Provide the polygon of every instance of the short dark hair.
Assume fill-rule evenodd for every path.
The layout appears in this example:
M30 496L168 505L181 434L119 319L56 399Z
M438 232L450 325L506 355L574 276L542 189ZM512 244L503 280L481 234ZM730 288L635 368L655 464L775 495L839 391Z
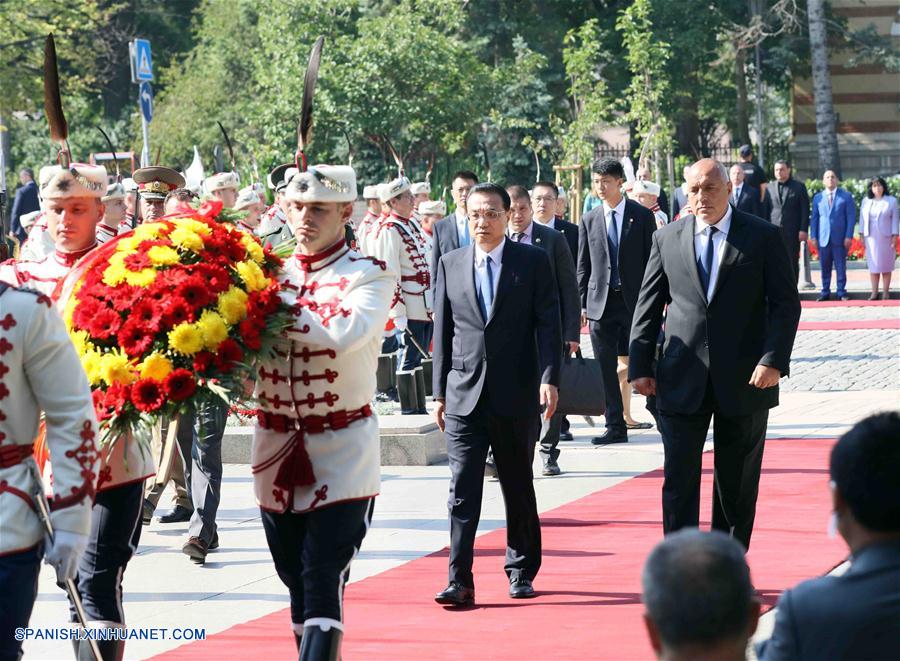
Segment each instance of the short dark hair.
M900 413L894 411L871 416L859 422L838 440L831 453L830 462L830 475L835 487L846 502L856 520L871 531L900 533L900 427Z
M883 196L889 195L889 189L886 180L880 176L876 176L871 178L868 185L866 194L868 198L875 198L872 189L873 185L877 182L882 186L883 190Z
M505 211L509 211L511 204L511 200L509 195L503 187L493 182L486 182L482 183L476 183L469 192L467 200L472 198L470 197L476 193L495 195L499 196L501 198L503 207Z
M462 179L472 181L477 184L479 180L478 176L474 172L466 170L459 170L452 175L451 181L451 185L457 179Z
M664 643L671 647L714 643L732 639L744 632L747 626L755 593L751 580L744 549L738 542L720 531L702 532L696 529L687 529L669 535L652 550L645 563L642 574L643 602Z
M184 188L171 190L166 196L165 200L166 204L170 199L176 199L182 202L189 203L198 196L188 189Z
M543 180L536 182L533 187L534 192L538 187L551 189L555 198L559 198L559 192L558 187L555 183Z
M744 158L752 156L753 152L752 146L748 144L745 144L739 147L739 155Z
M520 185L511 185L506 188L506 190L512 200L518 200L527 199L530 204L531 200L529 195L528 190L524 187Z
M788 168L788 169L792 169L791 163L788 160L784 159L777 159L773 165L777 165L781 164Z
M592 173L611 176L620 179L625 179L624 169L622 165L618 160L610 158L603 158L595 161L592 165Z
M34 173L33 169L26 167L22 167L19 172L20 176L24 174L25 175L26 175L33 180L34 180Z

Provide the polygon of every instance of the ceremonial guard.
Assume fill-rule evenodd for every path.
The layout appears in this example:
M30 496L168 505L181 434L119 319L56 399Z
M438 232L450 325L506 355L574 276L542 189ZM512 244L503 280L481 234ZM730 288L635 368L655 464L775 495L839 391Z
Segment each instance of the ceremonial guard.
M342 230L357 195L355 173L351 167L321 165L295 175L287 187L288 220L298 243L296 252L285 264L281 282L283 300L295 308L296 322L289 332L290 348L260 370L255 394L260 404L252 452L255 487L268 542L279 576L290 590L292 626L301 646L300 659L337 659L341 635L343 590L352 558L356 555L370 522L374 498L379 490L380 460L378 425L370 406L375 387L375 371L381 337L397 280L384 264L348 248Z
M125 208L126 206L125 218L118 224L118 234L123 234L135 228L141 221L141 217L138 196L138 186L133 177L123 178L122 184L125 192Z
M411 184L410 191L413 196L414 206L414 210L418 213L420 204L424 202L428 202L430 199L431 187L428 181L416 182Z
M657 229L660 229L669 223L668 217L661 208L658 201L661 188L659 185L651 181L637 179L634 182L632 189L632 197L643 206L649 209L653 212Z
M118 182L108 186L106 194L100 199L104 205L104 215L97 227L96 236L98 244L102 244L118 235L120 224L126 219L125 192L124 186Z
M259 193L252 185L240 190L234 206L235 211L242 211L246 212L246 216L238 220L236 224L238 228L252 235L255 235L260 223L260 218L265 206L263 202L261 202Z
M238 190L240 185L238 175L233 172L223 172L217 173L205 179L203 185L203 189L209 198L218 200L222 202L224 207L229 209L233 209L237 201L238 195Z
M137 186L139 198L139 208L142 222L154 222L165 215L165 201L168 194L173 191L184 187L185 179L181 174L171 168L159 166L151 166L137 169L132 176Z
M54 251L54 242L48 230L46 217L42 211L34 212L29 227L27 218L33 214L27 214L20 217L20 222L23 228L27 230L28 236L19 249L17 260L22 261L39 261Z
M21 290L0 282L0 513L0 659L19 659L21 644L15 637L15 629L27 626L36 597L41 557L55 567L58 581L74 578L91 529L91 508L97 476L97 428L90 388L79 359L61 319L47 296L32 290ZM41 411L46 414L46 443L55 461L49 519L55 534L46 548L46 528L39 518L35 497L43 491L34 459L32 441L37 437Z
M284 190L290 177L298 171L294 163L286 163L278 166L270 172L267 178L268 187L274 192L274 203L262 214L257 234L264 246L275 246L292 238L285 211L286 207L283 197Z
M431 342L432 326L430 317L431 303L430 275L422 233L411 219L413 212L413 198L408 179L402 176L379 188L380 200L390 207L390 215L380 221L371 240L372 254L387 264L388 269L397 279L397 286L391 308L391 319L404 339L396 375L402 414L426 413L425 405L426 397L422 359L428 358L427 349Z
M363 197L366 203L366 212L363 218L360 222L356 230L357 245L360 252L366 255L370 254L368 241L375 227L381 213L381 204L378 197L378 185L364 186L363 193Z

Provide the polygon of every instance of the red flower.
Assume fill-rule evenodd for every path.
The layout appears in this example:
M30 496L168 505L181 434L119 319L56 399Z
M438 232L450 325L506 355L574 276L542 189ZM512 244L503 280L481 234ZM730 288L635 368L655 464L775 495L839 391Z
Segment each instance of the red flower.
M104 404L108 409L112 409L117 415L121 414L126 403L130 400L131 392L131 386L115 383L106 389Z
M251 318L248 318L239 323L239 333L245 345L252 351L259 351L261 347L260 329L257 323Z
M105 394L102 390L99 389L92 391L93 404L98 421L101 422L111 417L111 413L105 404Z
M119 344L129 356L134 357L142 356L152 345L154 338L154 331L146 326L146 324L136 317L131 317L121 328L117 336Z
M76 327L84 329L88 328L99 311L106 305L96 298L91 296L88 296L81 299L74 310L72 319Z
M200 277L192 276L179 285L174 292L175 296L181 299L195 310L205 307L211 302L211 295L208 288Z
M163 315L162 306L148 299L144 299L137 302L134 306L131 315L132 319L139 320L144 328L155 333L159 328Z
M121 320L119 316L115 311L105 307L101 307L87 323L85 327L94 339L107 339L117 333L121 324Z
M166 378L165 383L165 389L168 396L172 401L182 401L193 395L196 390L196 382L192 373L188 370L181 368L173 370Z
M165 305L163 313L163 321L166 327L173 327L179 323L188 322L193 322L196 317L194 312L184 300L179 298L171 298Z
M194 355L193 365L195 372L202 374L206 373L213 364L216 359L216 355L208 351L201 351Z
M210 288L217 293L225 292L232 283L231 277L226 269L218 265L205 263L196 265L198 276L207 281Z
M142 289L131 285L121 284L115 287L104 286L104 291L107 298L111 301L114 308L120 312L130 311L135 302L141 295Z
M220 200L210 200L203 202L197 210L196 214L201 217L200 220L212 221L217 217L222 210L223 204Z
M232 369L235 363L239 363L243 360L244 356L243 352L237 342L230 338L225 340L219 345L216 360L217 366L223 371L228 371Z
M137 272L147 268L151 268L153 265L148 255L142 252L135 252L127 255L124 260L124 264L128 270Z
M159 382L151 379L143 379L136 382L132 388L131 397L134 404L137 409L144 412L153 412L159 410L166 402L166 400Z

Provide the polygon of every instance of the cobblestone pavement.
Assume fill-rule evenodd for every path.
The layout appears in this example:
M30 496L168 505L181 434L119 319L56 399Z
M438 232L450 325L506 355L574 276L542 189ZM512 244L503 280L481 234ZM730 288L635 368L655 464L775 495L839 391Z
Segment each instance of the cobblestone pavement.
M791 377L781 381L781 389L786 392L882 390L900 390L900 330L843 330L839 331L799 331L794 346L791 364ZM888 307L853 307L803 308L801 321L841 321L897 318L900 308ZM582 335L582 352L587 357L593 356L588 335Z

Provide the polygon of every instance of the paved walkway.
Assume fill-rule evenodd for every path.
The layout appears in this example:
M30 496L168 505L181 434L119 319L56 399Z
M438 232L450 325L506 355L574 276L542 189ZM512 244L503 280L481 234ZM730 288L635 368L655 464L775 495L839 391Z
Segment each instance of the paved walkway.
M221 549L211 554L205 567L194 566L179 550L187 532L185 524L163 525L156 522L144 529L139 551L124 577L125 606L129 627L180 627L205 628L207 635L288 606L287 593L274 572L253 498L249 466L226 466L222 502L219 514ZM829 438L839 435L857 420L873 412L900 406L899 360L900 331L802 331L798 339L792 377L785 385L782 403L770 416L769 437ZM448 543L446 502L449 473L446 464L428 467L386 467L372 527L352 571L351 580L359 580L444 547ZM588 441L596 432L580 419L573 419L574 443L564 443L560 461L564 475L534 480L541 512L662 466L662 446L656 429L634 434L627 445L596 448ZM31 626L46 627L62 625L68 617L64 594L55 586L52 572L45 566L40 578L40 593ZM481 532L504 526L502 497L497 482L486 482ZM71 659L71 647L62 642L31 642L26 645L26 659ZM179 640L130 641L125 652L128 659L144 658L179 645ZM821 320L831 320L850 313L844 308L803 310ZM638 419L649 419L638 396L632 406ZM446 575L434 575L434 591L442 588ZM763 636L771 622L771 614L762 625ZM827 525L828 512L822 512L822 529Z

